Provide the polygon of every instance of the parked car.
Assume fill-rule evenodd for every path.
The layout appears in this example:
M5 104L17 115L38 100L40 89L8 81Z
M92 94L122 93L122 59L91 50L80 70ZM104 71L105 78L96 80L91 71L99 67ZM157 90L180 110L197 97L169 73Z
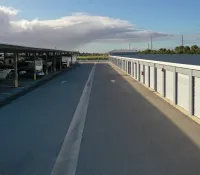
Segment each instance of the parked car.
M10 79L14 79L14 69L0 69L0 80Z

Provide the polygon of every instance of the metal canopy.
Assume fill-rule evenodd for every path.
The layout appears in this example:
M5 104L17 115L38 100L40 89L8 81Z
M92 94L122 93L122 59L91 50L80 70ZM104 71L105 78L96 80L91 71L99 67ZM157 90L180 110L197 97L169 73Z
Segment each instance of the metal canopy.
M22 46L14 45L4 44L0 44L0 52L8 52L12 53L16 52L20 53L35 52L54 52L66 54L66 53L73 54L78 54L78 52L74 51L58 50L54 49L40 48L30 47Z

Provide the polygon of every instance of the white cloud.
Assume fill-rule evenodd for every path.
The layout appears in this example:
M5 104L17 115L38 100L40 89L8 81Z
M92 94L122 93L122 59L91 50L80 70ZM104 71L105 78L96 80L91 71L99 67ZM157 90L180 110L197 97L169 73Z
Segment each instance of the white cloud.
M0 6L0 11L6 14L11 15L17 15L19 11L19 10L12 8L13 7Z
M56 47L62 49L68 49L70 50L79 49L90 43L117 43L138 42L147 41L152 35L154 39L158 38L167 37L170 35L163 33L144 30L137 30L136 26L125 20L115 19L103 16L91 16L85 13L74 13L70 16L66 16L58 19L52 20L42 20L38 19L28 20L25 19L17 20L13 17L16 17L19 11L19 10L9 7L0 6L0 21L1 25L0 32L0 43L6 43L22 45L38 47L52 48Z

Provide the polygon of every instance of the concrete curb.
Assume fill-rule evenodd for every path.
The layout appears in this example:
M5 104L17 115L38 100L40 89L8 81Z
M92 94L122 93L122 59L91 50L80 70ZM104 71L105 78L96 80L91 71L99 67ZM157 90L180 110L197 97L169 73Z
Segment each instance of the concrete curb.
M51 76L47 77L45 77L38 82L30 86L25 88L21 91L18 93L12 95L7 98L3 101L0 102L0 108L10 103L20 97L23 96L28 93L39 87L43 85L54 78L58 76L67 71L70 71L71 69L76 67L76 65L73 67L71 67L67 69L64 69L56 73Z

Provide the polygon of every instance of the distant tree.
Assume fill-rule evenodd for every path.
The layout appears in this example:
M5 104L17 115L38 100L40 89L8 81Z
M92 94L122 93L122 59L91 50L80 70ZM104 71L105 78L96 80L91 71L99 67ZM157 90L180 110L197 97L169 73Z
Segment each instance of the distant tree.
M176 47L175 48L175 52L178 53L180 52L180 47L178 46Z
M175 52L178 54L180 54L184 53L184 46L178 46L175 48Z
M189 46L185 46L183 52L187 54L190 54L191 52L191 50Z
M192 51L195 51L199 49L200 48L196 45L192 45L191 48Z
M200 54L200 47L197 51L197 54Z
M190 47L188 46L178 46L174 48L176 49L172 50L164 48L160 48L159 50L153 50L147 49L143 51L141 51L138 53L145 54L200 54L200 48L196 45L194 45Z
M175 50L171 50L171 54L175 54Z
M163 54L167 52L168 51L164 48L160 48L158 51L159 54Z
M171 54L172 52L169 48L167 51L166 49L166 54Z

